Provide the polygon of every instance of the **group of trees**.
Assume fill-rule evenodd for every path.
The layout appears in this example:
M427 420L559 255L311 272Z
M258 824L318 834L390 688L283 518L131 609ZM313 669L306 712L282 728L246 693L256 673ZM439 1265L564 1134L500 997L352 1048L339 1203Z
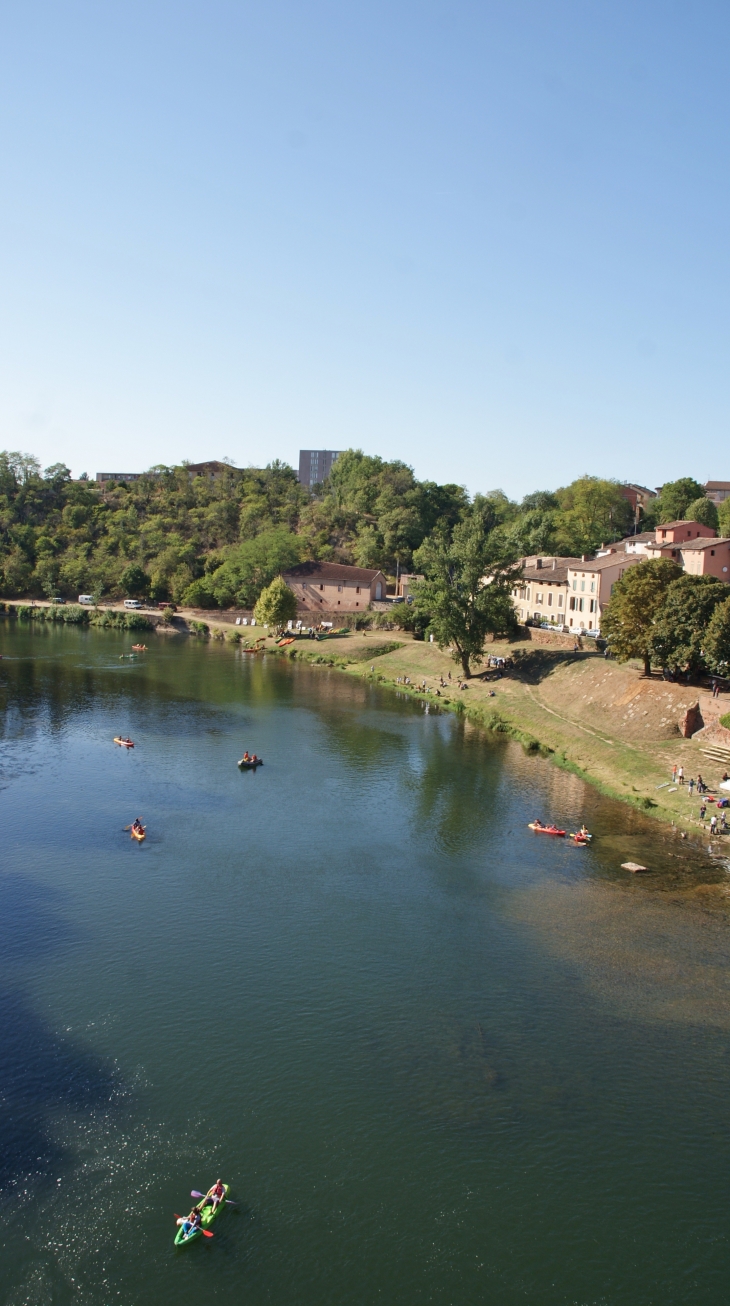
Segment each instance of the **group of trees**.
M36 458L16 453L0 453L0 591L4 597L91 594L113 598L127 596L172 600L202 608L253 607L284 570L307 559L328 560L377 568L389 575L414 570L426 576L408 618L452 648L466 672L480 653L487 633L507 631L515 621L510 594L522 555L544 553L575 557L628 534L636 527L631 506L617 482L584 475L562 489L530 493L518 504L498 490L470 499L464 487L418 480L409 466L349 450L338 458L326 483L311 492L288 466L277 461L262 469L225 467L216 478L191 475L186 466L153 468L136 482L98 485L85 478L73 481L67 467L59 463L42 471ZM626 585L643 585L643 617L612 616L620 610L621 586L609 611L614 647L649 647L645 626L651 612L651 649L640 654L654 660L681 659L691 644L665 634L678 578L669 574L663 561L649 575L639 565L626 574ZM718 511L691 477L666 484L642 517L641 528L678 518L692 518L730 535L730 501ZM714 584L695 586L685 577L690 592L709 596ZM701 659L720 658L708 652L715 635L702 639ZM696 640L687 664L697 664ZM643 635L627 633L642 623Z
M708 575L687 575L672 559L658 558L644 561L628 569L614 587L612 596L601 618L601 631L614 655L622 662L634 657L643 659L645 674L649 675L653 664L672 671L696 675L707 671L723 676L730 676L730 599L728 587L723 581Z

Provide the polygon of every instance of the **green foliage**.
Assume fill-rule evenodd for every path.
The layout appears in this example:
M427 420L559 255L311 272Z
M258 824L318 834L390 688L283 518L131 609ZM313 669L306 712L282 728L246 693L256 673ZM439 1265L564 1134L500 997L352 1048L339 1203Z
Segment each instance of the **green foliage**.
M718 506L718 528L721 535L726 538L730 537L730 497Z
M607 640L614 656L622 662L634 657L643 659L645 674L650 675L655 620L663 605L669 585L682 575L681 568L670 559L659 558L644 561L630 567L614 585L610 600L601 617L601 633Z
M132 563L125 568L120 577L120 586L129 597L138 597L145 594L149 587L149 576L138 564Z
M297 608L296 596L281 577L277 577L263 590L255 606L254 615L257 623L280 629L289 620L296 618Z
M205 578L214 602L207 606L227 607L232 606L253 607L264 587L270 584L277 575L300 562L302 554L302 540L286 527L277 526L237 545L228 550L224 561Z
M566 556L579 556L583 553L593 551L603 543L612 542L627 535L632 527L633 515L630 503L625 499L617 482L584 475L569 486L557 491L556 496L560 511L556 526L556 538L560 553Z
M717 604L711 617L703 641L703 652L706 664L710 671L725 677L730 676L730 597Z
M685 514L685 520L697 522L717 530L719 525L718 510L713 501L703 496L689 505Z
M727 599L727 586L717 578L707 575L697 576L684 574L669 585L662 608L656 620L652 643L652 657L664 667L696 674L706 668L703 648L711 618L717 606Z
M721 725L727 729L730 729L730 712L720 717L719 720L720 725Z
M687 509L699 499L705 497L704 487L691 477L685 477L673 482L666 483L662 488L657 503L652 507L658 524L687 519Z
M207 623L191 619L188 622L188 626L191 632L202 638L208 636L210 632L210 629Z
M504 633L515 628L515 616L510 592L519 574L509 555L504 555L501 537L492 538L499 513L495 504L486 499L477 501L456 527L450 540L444 532L435 532L418 550L414 560L427 579L416 587L414 606L417 612L428 616L430 629L441 648L450 648L455 661L461 664L465 676L471 676L471 663L481 661L485 639L488 633Z

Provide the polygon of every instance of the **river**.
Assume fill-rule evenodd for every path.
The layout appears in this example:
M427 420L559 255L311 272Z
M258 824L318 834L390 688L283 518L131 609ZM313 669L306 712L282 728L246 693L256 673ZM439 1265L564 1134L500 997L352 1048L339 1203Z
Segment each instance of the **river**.
M370 1306L371 1302L559 1306L725 1305L729 1270L730 937L725 909L727 867L511 742L483 737L462 722L335 671L246 656L233 646L151 636L149 653L130 661L130 635L6 623L0 626L2 869L0 876L0 1189L0 1301L9 1306L130 1303L157 1306L244 1301L250 1306ZM220 1175L236 1199L212 1226L216 1236L176 1251L174 1217ZM536 816L592 827L597 839L589 849L534 835L526 826ZM138 814L148 823L148 839L138 847L122 829ZM245 746L266 759L256 774L235 767ZM642 878L619 869L629 856L650 868ZM111 742L120 731L136 740L130 753Z

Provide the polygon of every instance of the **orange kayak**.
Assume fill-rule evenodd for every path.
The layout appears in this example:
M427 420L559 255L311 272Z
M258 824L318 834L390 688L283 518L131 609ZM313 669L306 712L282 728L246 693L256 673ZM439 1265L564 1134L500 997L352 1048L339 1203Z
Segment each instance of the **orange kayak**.
M120 737L114 737L115 744L128 748L133 748L134 744L131 740L127 740Z
M133 828L131 830L131 838L135 839L140 842L144 841L146 834L146 827L143 827L141 831Z
M565 837L566 831L558 828L554 825L550 826L543 825L537 822L529 823L528 829L529 828L536 832L548 834L555 836Z

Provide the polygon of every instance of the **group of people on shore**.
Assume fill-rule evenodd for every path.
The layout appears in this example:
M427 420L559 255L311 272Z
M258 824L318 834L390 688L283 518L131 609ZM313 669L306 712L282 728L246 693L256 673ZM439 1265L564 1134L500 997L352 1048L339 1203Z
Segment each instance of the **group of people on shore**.
M688 795L691 799L696 788L697 794L703 797L699 812L700 822L704 825L707 812L707 803L704 799L704 795L708 793L708 786L699 772L697 778L691 777L686 781L683 765L674 764L672 771L672 783L679 787L686 784ZM709 829L711 835L726 834L729 830L726 813L724 809L726 800L717 799L718 807L722 809L719 814L715 812L710 816ZM727 782L729 772L725 771L722 776L722 783ZM714 796L709 801L715 801Z

